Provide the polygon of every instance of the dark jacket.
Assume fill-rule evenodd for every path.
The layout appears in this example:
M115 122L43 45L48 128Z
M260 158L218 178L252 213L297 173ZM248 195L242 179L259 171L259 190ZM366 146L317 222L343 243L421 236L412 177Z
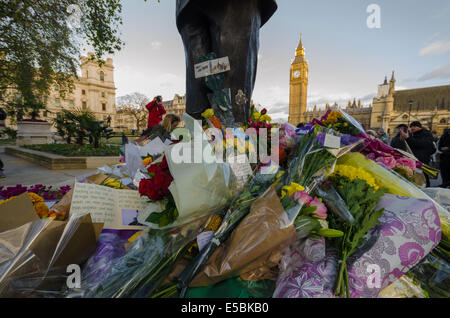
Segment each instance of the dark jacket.
M407 151L406 143L405 141L400 139L400 134L397 134L392 140L390 145L391 147L405 151Z
M449 147L450 149L450 132L447 130L445 130L443 135L441 137L438 144L438 150L442 152L440 155L441 160L450 161L450 150L444 151L441 149L444 147Z
M411 149L418 160L425 164L429 164L432 156L436 150L433 141L433 137L431 133L427 130L423 128L423 129L415 133L412 133L408 139L406 140Z
M268 21L278 8L276 1L277 0L260 0L261 2L261 7L262 11L261 16L261 27ZM176 3L176 21L177 27L180 31L181 26L179 22L179 17L182 12L190 2L194 1L196 0L177 0ZM213 1L227 1L225 0L210 0ZM246 0L241 0L244 1Z

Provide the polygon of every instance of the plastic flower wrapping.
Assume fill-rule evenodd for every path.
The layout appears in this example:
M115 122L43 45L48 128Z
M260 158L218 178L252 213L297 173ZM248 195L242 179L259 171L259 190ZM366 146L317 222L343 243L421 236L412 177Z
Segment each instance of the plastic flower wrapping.
M74 188L64 187L55 190L42 185L0 189L0 212L7 216L8 224L0 226L0 294L5 296L167 298L182 297L256 297L297 298L328 297L449 297L450 287L450 211L450 189L421 189L425 173L434 176L436 171L424 165L411 155L385 145L367 134L355 119L341 110L333 109L298 128L290 124L275 125L267 109L251 108L247 122L237 125L216 99L214 104L203 112L201 123L184 114L185 128L179 128L172 135L173 140L163 142L158 137L142 145L128 143L122 146L122 159L117 165L100 167L93 175L78 181L133 194L140 208L118 209L118 213L134 215L130 227L108 228L105 222L92 222L89 215L96 217L101 211L92 204L86 207L86 214L72 214ZM81 286L68 288L66 281L68 274L62 270L70 262L81 265ZM19 208L28 215L19 218L12 210ZM216 91L216 95L226 100L228 96ZM200 148L202 160L195 160ZM269 153L261 151L266 146Z

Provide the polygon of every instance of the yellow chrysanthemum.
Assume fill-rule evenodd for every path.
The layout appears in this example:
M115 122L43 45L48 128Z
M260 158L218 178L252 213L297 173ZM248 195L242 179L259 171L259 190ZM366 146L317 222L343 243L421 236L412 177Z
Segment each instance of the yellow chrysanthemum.
M332 111L327 117L327 118L324 122L325 125L334 124L338 121L338 119L342 117L342 116L341 112L337 111Z
M207 118L209 118L215 115L214 110L210 108L210 109L205 110L202 114L202 117Z
M38 212L48 212L49 210L47 205L43 202L38 202L34 204L35 211Z
M33 203L34 204L38 202L44 202L44 199L40 196L34 193L30 192L28 192L28 194Z
M376 192L379 188L379 187L375 179L372 174L361 168L360 167L356 168L352 166L344 165L336 165L333 175L336 175L346 177L350 180L352 181L356 179L359 179L365 181L369 186L374 188Z
M296 192L300 191L304 191L306 189L301 185L297 183L293 182L288 186L286 186L282 187L282 194L281 198L283 198L287 195L290 196Z
M9 201L10 201L16 197L17 196L13 196L8 199L1 201L0 204L1 205Z

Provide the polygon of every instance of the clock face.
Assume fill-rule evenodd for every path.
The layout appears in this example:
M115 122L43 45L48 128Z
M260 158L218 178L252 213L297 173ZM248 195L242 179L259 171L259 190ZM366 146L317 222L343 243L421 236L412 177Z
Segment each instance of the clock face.
M302 73L298 70L296 70L293 74L294 78L299 78L301 74Z

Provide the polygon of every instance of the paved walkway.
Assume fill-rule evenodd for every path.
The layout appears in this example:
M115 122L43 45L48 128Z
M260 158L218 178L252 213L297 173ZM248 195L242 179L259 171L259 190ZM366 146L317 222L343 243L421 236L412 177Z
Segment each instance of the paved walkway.
M0 185L5 186L14 186L18 184L27 185L42 184L57 187L65 185L72 185L75 181L75 179L81 179L91 174L97 170L95 169L73 170L50 170L44 167L10 155L0 152L0 158L4 164L4 174L6 178L0 178Z

